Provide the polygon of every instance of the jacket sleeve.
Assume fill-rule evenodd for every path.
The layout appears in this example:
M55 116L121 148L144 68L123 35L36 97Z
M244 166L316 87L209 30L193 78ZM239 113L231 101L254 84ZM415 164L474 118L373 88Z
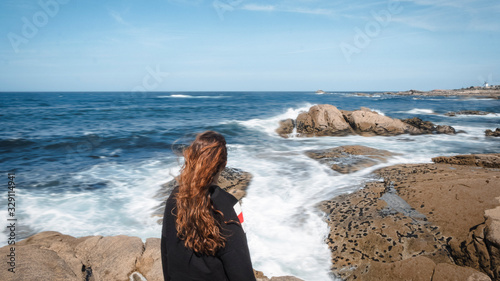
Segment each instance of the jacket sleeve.
M241 225L234 223L225 224L225 229L229 236L227 238L225 248L221 251L220 258L223 264L225 272L230 281L256 281L254 274L247 241L246 235Z

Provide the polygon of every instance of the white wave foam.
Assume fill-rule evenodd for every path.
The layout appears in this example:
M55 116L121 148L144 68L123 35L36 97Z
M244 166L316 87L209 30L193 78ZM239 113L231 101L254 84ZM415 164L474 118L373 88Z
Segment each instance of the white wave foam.
M233 151L230 161L231 165L249 172L253 175L252 181L248 189L248 195L243 200L243 210L245 217L248 240L254 266L269 276L295 275L306 280L329 280L330 251L324 241L329 229L315 205L325 196L322 192L333 188L329 170L316 162L302 155L282 153L260 147L251 148L247 147ZM303 189L307 186L307 192Z
M171 94L173 95L165 96L157 96L157 98L202 98L207 99L211 98L216 99L229 97L227 96L197 96L181 94Z
M346 137L298 138L294 139L295 145L291 146L287 142L275 143L270 147L268 143L232 147L229 162L231 166L240 168L251 173L253 177L243 202L243 210L245 217L248 240L254 266L269 276L293 275L306 280L329 280L330 252L324 241L329 231L323 215L317 208L318 203L344 193L351 192L363 186L367 180L373 180L372 172L382 167L404 163L430 163L433 156L449 154L442 143L454 139L450 136L404 136L395 137L372 137L350 136ZM333 171L327 166L305 156L305 150L330 148L347 144L362 145L402 153L389 159L387 163L382 163L355 173L344 175Z
M96 165L90 169L79 173L74 176L74 183L84 186L86 182L94 182L105 183L105 187L97 189L86 189L50 194L42 190L26 191L22 198L24 206L31 206L23 210L24 214L23 222L37 231L43 231L54 230L77 237L89 235L117 235L122 234L140 237L144 240L150 237L160 237L162 226L157 224L157 217L152 217L153 208L161 203L154 197L161 185L171 179L170 172L175 173L178 168L175 160L168 166L158 160L139 163L131 166L108 163Z
M376 112L380 115L385 116L385 115L381 110L375 109L369 109L372 111Z
M270 118L266 119L252 119L245 121L232 121L241 125L254 130L263 131L270 135L274 136L278 136L275 130L278 128L280 120L291 119L296 119L298 115L302 112L307 112L313 104L306 103L304 106L297 108L288 108L286 112Z
M414 108L414 109L407 111L398 111L398 113L418 114L425 115L435 114L434 110L430 109L424 109Z

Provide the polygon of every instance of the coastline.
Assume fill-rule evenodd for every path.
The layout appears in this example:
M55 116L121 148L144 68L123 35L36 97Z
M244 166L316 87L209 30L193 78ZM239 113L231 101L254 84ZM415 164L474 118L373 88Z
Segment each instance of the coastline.
M389 92L377 93L380 94L392 95L413 96L458 96L474 98L485 98L500 99L500 85L495 86L483 87L473 87L457 89L451 89L447 90L441 89L437 89L429 91L425 91L413 90L394 92Z
M410 278L434 277L428 280L440 281L440 276L464 276L476 278L471 280L498 280L500 245L494 244L499 240L500 212L500 154L468 155L446 157L436 157L433 164L399 164L374 171L383 181L368 182L365 187L353 193L340 195L321 203L319 207L327 216L331 231L326 241L332 252L332 273L343 280L400 280ZM144 280L150 281L162 280L159 238L148 238L144 244L140 238L122 235L114 236L89 236L76 238L53 231L44 231L16 243L17 265L15 275L7 271L8 263L0 264L0 280L34 280L42 276L47 280ZM256 270L257 281L276 280L302 280L291 276L268 278ZM0 247L0 255L8 255L9 247ZM477 237L483 238L477 243Z

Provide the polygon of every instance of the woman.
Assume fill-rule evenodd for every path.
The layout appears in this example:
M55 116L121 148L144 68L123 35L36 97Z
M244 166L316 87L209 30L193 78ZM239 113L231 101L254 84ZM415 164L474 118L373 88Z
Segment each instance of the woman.
M245 233L242 227L243 218L241 214L237 214L235 210L239 210L239 201L216 185L219 176L226 166L227 160L227 152L225 139L221 134L211 131L207 131L198 135L194 141L184 152L185 161L178 179L179 186L173 190L167 201L163 221L161 244L161 254L164 279L170 281L204 280L217 281L255 281Z

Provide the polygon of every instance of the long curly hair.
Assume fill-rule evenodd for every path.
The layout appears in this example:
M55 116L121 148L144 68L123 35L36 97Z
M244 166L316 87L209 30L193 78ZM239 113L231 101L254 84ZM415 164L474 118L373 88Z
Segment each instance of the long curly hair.
M224 247L226 241L221 232L221 224L215 219L214 214L223 215L220 211L215 210L211 202L209 188L217 175L225 168L227 161L227 151L225 138L219 133L212 131L207 131L197 135L195 139L192 143L183 153L185 160L178 178L179 186L179 191L176 197L177 212L176 223L177 236L184 241L185 246L197 253L210 255L214 255L218 249Z

